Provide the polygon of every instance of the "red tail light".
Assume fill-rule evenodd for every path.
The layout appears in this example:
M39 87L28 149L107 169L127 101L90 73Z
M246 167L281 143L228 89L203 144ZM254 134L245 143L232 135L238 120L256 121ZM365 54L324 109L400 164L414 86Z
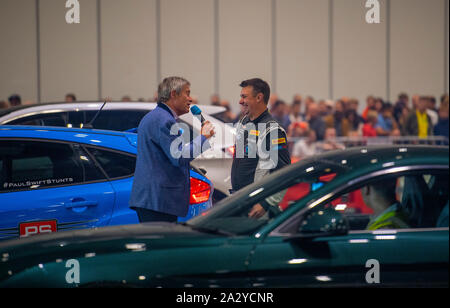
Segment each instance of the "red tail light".
M223 149L224 151L225 152L232 156L233 158L235 154L235 146L230 146L228 147Z
M209 200L211 189L210 185L207 183L198 179L191 177L190 180L190 204L197 204L205 202Z
M329 174L323 175L319 177L319 181L322 182L329 182L335 178L337 174L335 173L331 173Z

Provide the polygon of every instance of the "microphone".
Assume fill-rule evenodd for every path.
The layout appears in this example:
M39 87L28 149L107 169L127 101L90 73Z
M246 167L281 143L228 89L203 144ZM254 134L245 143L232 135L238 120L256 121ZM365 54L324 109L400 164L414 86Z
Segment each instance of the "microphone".
M202 115L202 111L201 110L198 106L194 105L190 108L192 114L198 116L198 115L200 116L201 124L203 125L205 121L205 119Z

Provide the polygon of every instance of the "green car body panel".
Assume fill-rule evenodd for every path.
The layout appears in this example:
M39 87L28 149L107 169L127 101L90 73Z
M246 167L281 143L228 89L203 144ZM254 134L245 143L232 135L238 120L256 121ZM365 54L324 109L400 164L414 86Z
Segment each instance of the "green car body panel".
M359 181L363 183L368 175L376 176L396 171L407 172L411 167L438 169L448 176L448 147L405 146L401 147L381 147L361 148L324 154L305 160L281 170L223 200L204 215L195 218L186 225L155 223L102 228L43 235L0 243L0 287L75 287L79 286L186 287L268 287L369 286L366 275L370 271L369 260L376 260L380 264L381 286L448 286L449 236L448 228L365 231L347 231L344 218L343 231L311 235L297 234L284 234L280 229L296 216L306 212L313 205L325 202L335 194L343 192ZM329 166L337 173L336 177L322 188L312 192L264 224L251 226L244 232L227 232L213 222L224 212L247 202L252 202L253 192L262 191L261 196L269 195L297 176L306 176L312 165L318 169ZM79 265L79 282L71 283L69 260L76 260ZM331 212L324 221L340 218ZM239 228L240 220L236 220L235 226ZM320 219L315 224L321 225Z

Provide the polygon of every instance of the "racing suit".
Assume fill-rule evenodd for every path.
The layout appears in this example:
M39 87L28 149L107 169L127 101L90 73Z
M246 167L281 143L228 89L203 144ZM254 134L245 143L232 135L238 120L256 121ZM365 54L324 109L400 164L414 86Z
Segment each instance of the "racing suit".
M291 163L288 148L286 132L273 118L267 109L259 117L251 121L248 116L244 116L238 123L236 127L236 137L235 148L231 173L232 193L252 183L261 179L266 175ZM260 202L261 206L266 210L271 206L277 207L284 197L285 191L282 191Z

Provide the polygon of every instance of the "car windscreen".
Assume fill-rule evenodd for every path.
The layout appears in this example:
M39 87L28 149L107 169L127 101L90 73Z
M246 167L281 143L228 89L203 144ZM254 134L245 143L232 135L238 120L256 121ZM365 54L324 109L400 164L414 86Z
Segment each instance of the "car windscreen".
M45 126L68 127L79 128L91 121L97 113L97 110L86 111L82 110L72 111L44 112L36 114L21 116L10 121L6 121L5 124L14 125L28 125ZM92 124L94 129L101 129L119 131L124 131L138 127L141 120L148 112L148 110L102 110Z
M292 207L299 205L322 191L339 176L341 170L332 165L318 164L310 169L306 169L301 172L291 172L285 173L281 170L262 181L260 185L253 184L239 191L229 198L219 203L214 207L200 216L188 221L188 224L199 228L215 230L221 230L225 232L239 235L244 234L251 234ZM254 215L260 208L258 207L263 207L262 215Z
M14 125L24 125L43 126L47 126L66 127L69 122L68 116L68 112L52 112L48 113L42 113L31 115L25 115L11 121L7 121L3 124Z
M102 110L92 124L95 129L102 129L118 131L126 131L130 129L138 127L141 120L149 111L147 110ZM83 122L88 124L94 117L97 111L85 111Z

